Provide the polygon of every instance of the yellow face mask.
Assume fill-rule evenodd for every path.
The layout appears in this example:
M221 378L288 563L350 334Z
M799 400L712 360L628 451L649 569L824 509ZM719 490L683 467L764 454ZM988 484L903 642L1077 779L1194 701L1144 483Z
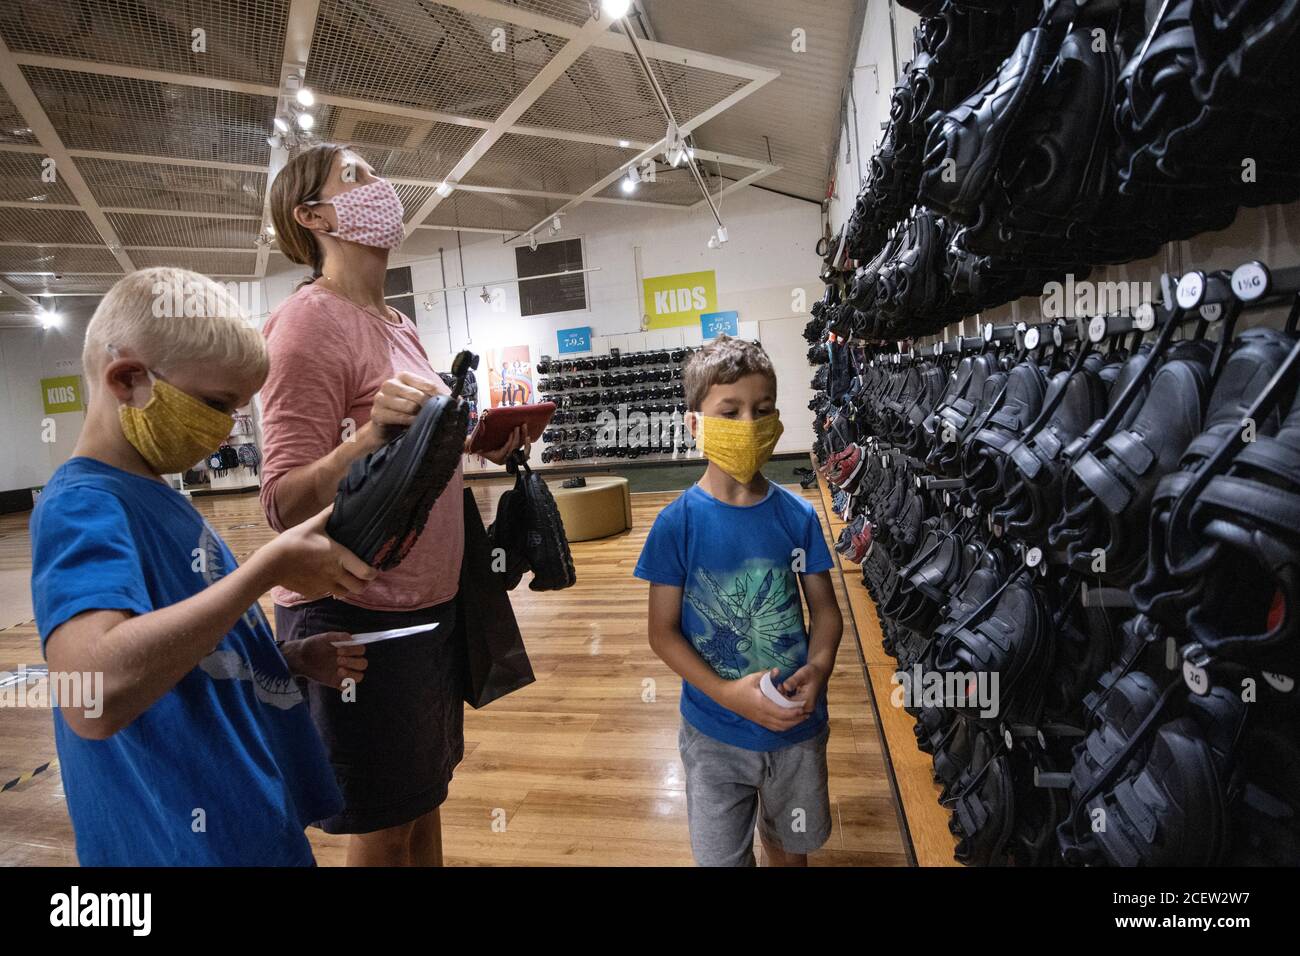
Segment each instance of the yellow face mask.
M751 421L697 415L697 443L706 458L742 484L748 484L768 461L783 431L783 426L776 411L767 416Z
M143 409L125 404L118 408L124 435L158 475L179 473L190 467L219 447L230 434L234 421L232 416L212 408L198 399L160 379L148 372L153 387L151 397Z

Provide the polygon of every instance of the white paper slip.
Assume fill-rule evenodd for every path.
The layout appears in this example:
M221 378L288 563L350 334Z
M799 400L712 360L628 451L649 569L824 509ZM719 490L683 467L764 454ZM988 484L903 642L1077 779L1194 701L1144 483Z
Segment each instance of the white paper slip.
M439 626L437 622L381 631L353 634L349 640L332 642L334 646L355 646L369 644L420 633L431 631Z

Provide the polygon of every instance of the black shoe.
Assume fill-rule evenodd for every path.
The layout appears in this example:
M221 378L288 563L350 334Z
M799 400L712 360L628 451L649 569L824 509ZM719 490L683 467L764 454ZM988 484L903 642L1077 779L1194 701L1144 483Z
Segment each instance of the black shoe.
M462 351L452 363L457 382L451 395L431 397L424 403L410 427L380 449L353 462L341 483L326 528L328 535L378 570L390 570L405 558L423 530L434 502L443 492L459 464L468 428L468 406L460 395L466 371L477 363L477 357Z

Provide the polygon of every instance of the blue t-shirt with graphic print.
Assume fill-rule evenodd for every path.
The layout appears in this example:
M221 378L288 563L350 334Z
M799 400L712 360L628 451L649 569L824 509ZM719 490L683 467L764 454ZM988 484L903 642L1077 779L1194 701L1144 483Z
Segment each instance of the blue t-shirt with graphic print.
M126 727L104 740L83 739L70 729L59 710L54 711L55 739L81 865L157 866L166 865L312 865L313 857L303 827L336 814L344 803L305 700L278 649L262 610L254 604L192 672ZM237 566L225 543L179 493L162 482L129 473L92 459L78 456L61 465L42 492L31 522L33 558L32 593L43 650L49 635L72 617L89 610L121 610L139 616L194 596Z
M633 573L643 580L682 588L681 631L702 658L723 678L732 679L779 667L778 684L806 663L808 638L797 574L827 571L833 566L815 510L809 502L771 481L765 498L752 506L736 506L718 500L694 484L658 515ZM772 751L816 736L828 720L824 695L809 719L782 733L773 732L725 708L684 680L680 708L684 719L701 732L723 742L754 751Z

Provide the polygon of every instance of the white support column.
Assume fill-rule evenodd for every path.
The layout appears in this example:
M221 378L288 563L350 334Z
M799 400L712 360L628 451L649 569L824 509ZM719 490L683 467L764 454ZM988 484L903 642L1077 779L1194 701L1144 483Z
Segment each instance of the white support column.
M286 23L286 31L281 71L281 87L273 93L277 98L276 108L278 113L287 77L305 69L309 59L315 24L319 8L319 0L290 0ZM271 186L276 176L288 161L288 151L282 148L273 150L266 171L267 176L264 191L260 234L264 236L271 221L270 210L270 198ZM256 262L254 274L259 279L265 276L270 253L270 242L261 242L256 249ZM271 126L268 117L268 131Z

